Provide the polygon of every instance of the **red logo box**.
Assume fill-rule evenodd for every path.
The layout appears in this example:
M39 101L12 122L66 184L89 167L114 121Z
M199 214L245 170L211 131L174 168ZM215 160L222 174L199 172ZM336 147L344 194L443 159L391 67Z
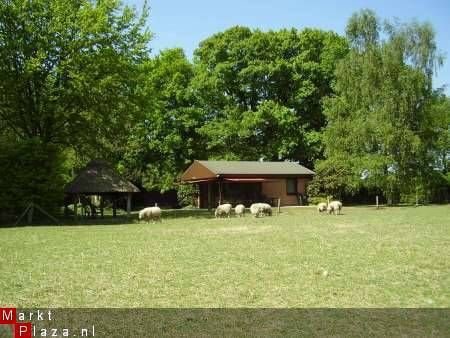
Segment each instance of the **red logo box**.
M16 322L16 313L17 313L15 308L0 308L0 324L15 324Z
M29 322L25 323L16 323L15 326L14 334L14 338L32 338L32 324Z
M17 312L16 308L0 308L0 325L10 325L14 327L14 338L32 338L32 322L21 323L16 321L17 317Z

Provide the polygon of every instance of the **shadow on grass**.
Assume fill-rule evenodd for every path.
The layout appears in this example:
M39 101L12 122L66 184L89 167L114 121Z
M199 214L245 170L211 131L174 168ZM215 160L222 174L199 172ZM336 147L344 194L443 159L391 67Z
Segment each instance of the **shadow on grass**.
M202 209L164 209L162 210L163 216L163 218L171 219L178 218L182 218L186 217L202 219L205 218L213 218L214 216L214 210Z
M76 220L74 216L65 217L61 215L57 218L60 224L51 223L50 219L42 218L35 219L31 225L24 221L16 225L13 222L4 224L0 224L0 228L8 228L32 226L85 226L108 225L115 226L113 225L136 224L139 222L138 217L138 211L132 211L130 218L125 214L121 214L114 217L111 215L106 215L103 217L92 218L79 216ZM203 219L214 218L214 211L205 209L162 209L162 219L192 218Z

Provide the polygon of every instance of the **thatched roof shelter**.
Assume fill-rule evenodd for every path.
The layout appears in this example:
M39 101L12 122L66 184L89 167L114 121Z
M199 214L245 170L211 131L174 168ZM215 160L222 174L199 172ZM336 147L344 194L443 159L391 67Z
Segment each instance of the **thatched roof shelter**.
M66 186L65 192L69 194L96 194L129 193L139 192L140 190L134 185L120 176L119 173L106 162L101 160L92 160L77 176L73 181Z
M91 210L96 208L85 199L87 198L80 198L84 195L96 195L101 196L100 212L103 217L103 199L108 197L112 200L113 210L113 216L116 216L116 204L118 196L116 195L126 195L127 205L127 213L130 217L131 211L131 198L132 194L140 191L136 186L124 178L109 164L102 160L93 160L86 165L86 166L77 176L75 179L66 186L65 191L67 195L75 196L75 200L89 205ZM75 217L77 217L77 208L78 202L74 202L74 207Z

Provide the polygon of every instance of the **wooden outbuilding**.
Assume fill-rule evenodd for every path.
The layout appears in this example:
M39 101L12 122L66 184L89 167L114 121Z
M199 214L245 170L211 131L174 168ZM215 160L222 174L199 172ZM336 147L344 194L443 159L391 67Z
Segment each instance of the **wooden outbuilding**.
M105 200L110 200L113 210L113 216L116 216L117 202L122 199L126 199L126 210L129 217L131 213L132 201L132 194L140 191L136 186L124 178L108 163L102 160L91 160L86 166L75 178L75 179L66 186L65 191L70 200L74 202L74 212L76 217L78 213L77 206L79 201L84 206L89 205L92 211L94 208L91 197L97 197L99 200L99 207L101 216L103 216L103 211Z
M235 204L242 203L247 207L252 203L265 201L275 206L275 201L279 199L282 206L306 204L306 189L308 182L312 180L315 173L309 169L295 162L236 161L201 161L195 160L181 176L182 183L191 184L198 184L199 190L197 206L201 208L212 208L224 202Z

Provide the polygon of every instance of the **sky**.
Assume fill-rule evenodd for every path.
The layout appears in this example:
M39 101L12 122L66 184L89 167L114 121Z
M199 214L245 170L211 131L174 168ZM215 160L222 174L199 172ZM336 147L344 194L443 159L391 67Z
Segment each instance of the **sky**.
M344 34L347 20L354 12L364 8L369 8L375 11L380 18L385 19L398 18L402 23L414 19L431 22L435 30L438 48L445 56L444 66L439 69L434 81L435 88L447 85L446 92L450 96L450 0L367 0L363 1L353 0L206 0L148 0L150 7L149 27L154 35L150 45L154 54L165 48L182 47L189 58L192 58L193 52L200 42L211 35L236 25L267 30L293 27L299 29L311 27L334 31L340 34ZM135 5L138 10L142 7L144 0L124 0L128 4Z

